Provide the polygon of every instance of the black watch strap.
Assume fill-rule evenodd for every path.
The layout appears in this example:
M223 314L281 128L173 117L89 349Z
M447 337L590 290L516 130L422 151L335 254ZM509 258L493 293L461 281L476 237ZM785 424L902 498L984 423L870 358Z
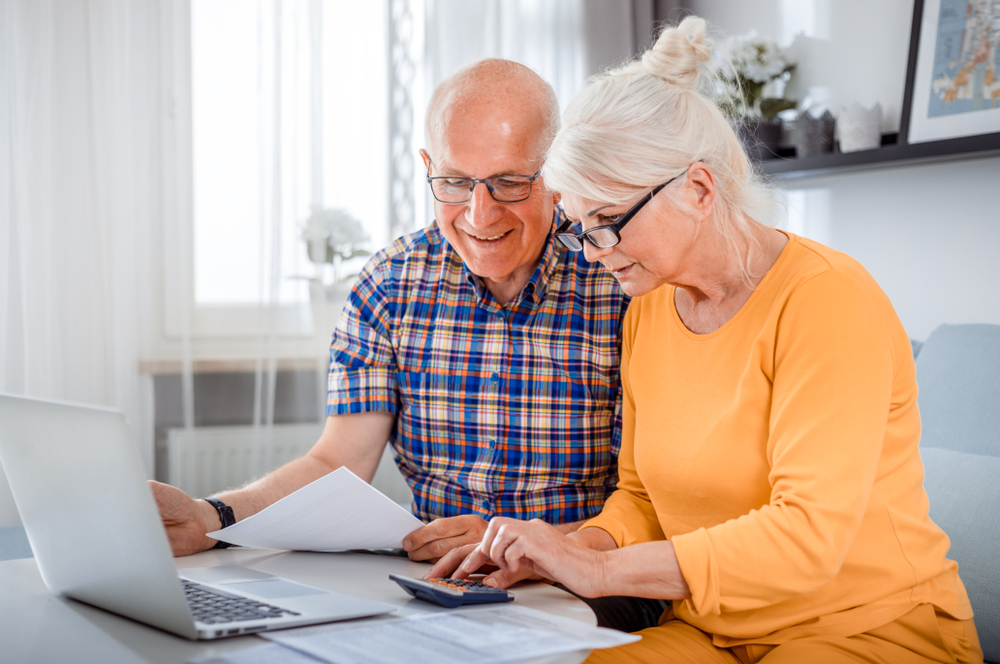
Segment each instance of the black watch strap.
M232 508L216 498L202 498L215 508L219 516L222 525L221 528L224 529L232 525L236 522ZM213 548L218 549L228 548L232 545L219 539Z

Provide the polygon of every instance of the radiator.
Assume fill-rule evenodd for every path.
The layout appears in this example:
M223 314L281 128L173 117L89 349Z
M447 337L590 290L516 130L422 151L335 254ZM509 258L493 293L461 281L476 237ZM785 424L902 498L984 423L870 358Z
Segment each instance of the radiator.
M197 427L191 430L181 428L169 429L167 437L167 482L194 497L208 496L223 490L241 486L275 468L306 453L318 439L324 423L275 424L270 433L270 445L268 446L266 429L245 426ZM395 465L391 447L387 445L372 484L396 502L409 508L412 497L409 488Z
M275 424L270 432L270 446L267 439L267 429L248 426L228 426L169 429L167 438L168 482L195 497L207 496L226 489L240 486L293 459L305 454L317 440L323 428L323 423Z

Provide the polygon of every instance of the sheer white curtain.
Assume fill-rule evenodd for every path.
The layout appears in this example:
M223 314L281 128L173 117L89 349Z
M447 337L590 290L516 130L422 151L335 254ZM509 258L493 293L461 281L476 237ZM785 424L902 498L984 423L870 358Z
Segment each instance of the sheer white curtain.
M134 440L151 477L153 446L151 381L141 378L137 363L154 321L150 293L154 291L157 233L162 226L164 142L163 121L168 111L161 95L162 13L169 6L125 0L71 3L48 0L0 0L0 392L115 406L126 412ZM0 526L18 522L5 481L0 474Z
M177 22L176 29L190 35L190 82L182 86L190 91L191 135L191 170L184 179L191 182L192 216L178 220L184 230L190 224L191 243L180 243L179 272L192 276L192 286L178 293L170 321L189 342L182 347L185 427L192 428L199 406L195 401L192 373L195 359L215 359L202 341L212 337L229 339L231 346L240 348L239 360L254 374L252 449L256 475L270 470L279 357L289 350L278 347L281 339L310 334L308 290L304 279L312 274L299 236L301 221L321 202L322 157L311 146L322 143L320 127L321 98L311 93L320 79L321 31L310 28L321 24L321 2L210 0L190 4L190 16Z
M310 264L302 231L314 209L337 209L354 218L371 240L370 249L378 249L388 241L386 3L358 3L347 0L201 0L190 5L190 15L177 29L190 31L191 75L188 86L190 122L192 214L176 232L179 238L189 228L192 241L179 241L180 252L171 262L181 274L193 274L194 283L170 296L168 328L192 340L184 349L185 368L204 360L232 359L256 372L253 409L254 443L262 473L270 468L272 426L275 421L277 374L281 360L313 360L324 391L328 344L346 289L333 281L360 269L363 259L339 265L340 274L329 265ZM185 392L188 423L197 409L188 385Z
M329 277L328 270L308 263L301 234L312 206L344 208L364 225L376 248L388 239L386 3L354 3L349 0L159 1L138 3L127 0L0 0L0 391L117 406L125 411L149 474L153 472L154 423L151 371L182 374L183 425L191 429L199 419L193 377L200 368L223 365L256 374L252 417L262 464L266 467L280 361L299 368L313 362L322 378L336 303L319 310L323 320L313 320L305 279ZM213 70L194 51L199 28L204 44L223 43L238 30L250 48ZM0 474L0 525L18 521L5 483ZM248 97L222 109L238 77ZM199 110L217 113L214 127ZM223 131L235 140L220 145Z

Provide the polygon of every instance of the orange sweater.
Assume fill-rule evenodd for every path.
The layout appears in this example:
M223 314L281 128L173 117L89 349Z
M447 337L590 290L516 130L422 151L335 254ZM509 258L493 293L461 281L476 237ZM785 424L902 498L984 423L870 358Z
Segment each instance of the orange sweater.
M720 648L747 643L775 644L819 633L853 635L897 619L918 604L930 603L961 620L973 615L954 562L946 559L949 538L930 520L918 447L920 432L914 364L909 340L886 295L863 267L850 257L792 234L780 257L740 311L717 331L702 336L688 331L675 312L673 286L633 299L625 319L622 358L624 413L619 485L600 515L584 526L606 529L620 546L670 538L693 598L673 603L675 616L709 633Z

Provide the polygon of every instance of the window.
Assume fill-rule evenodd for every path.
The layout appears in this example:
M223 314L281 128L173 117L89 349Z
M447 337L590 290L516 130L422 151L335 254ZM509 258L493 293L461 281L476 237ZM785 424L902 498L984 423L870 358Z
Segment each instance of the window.
M191 217L189 242L179 242L179 270L194 274L187 292L169 298L175 311L168 311L168 330L176 332L187 317L176 309L188 306L190 331L196 336L254 336L266 329L283 334L311 334L310 289L334 281L332 266L311 263L302 233L312 210L337 208L359 221L369 239L368 250L384 246L388 240L389 161L388 119L387 8L384 2L245 0L199 0L190 4ZM338 277L348 276L363 265L363 257L344 264ZM316 332L328 339L329 329Z

